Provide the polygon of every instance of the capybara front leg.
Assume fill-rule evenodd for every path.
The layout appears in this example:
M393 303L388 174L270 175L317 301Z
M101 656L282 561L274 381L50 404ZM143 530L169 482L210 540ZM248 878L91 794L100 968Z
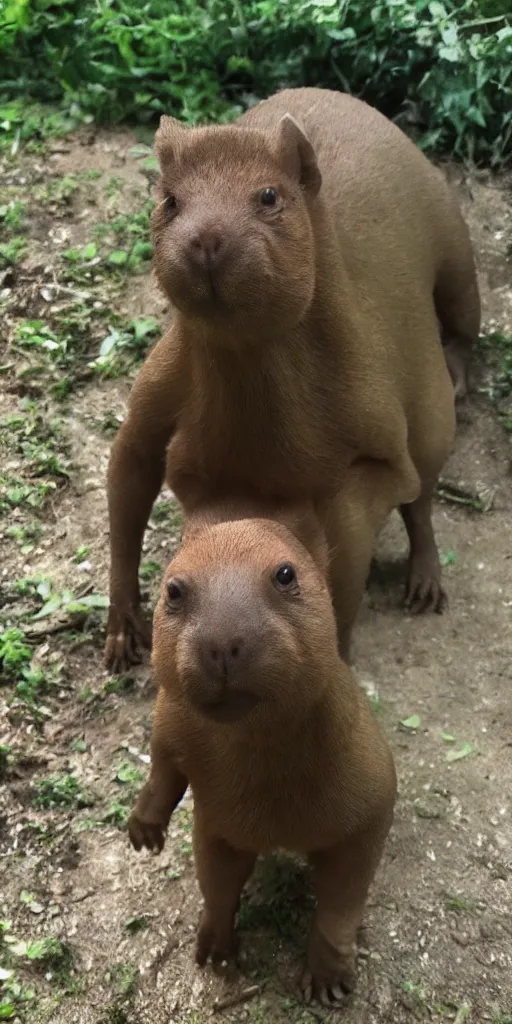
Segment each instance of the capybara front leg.
M196 949L196 962L202 967L210 956L214 966L234 960L236 956L235 918L238 911L242 890L253 869L256 857L251 853L236 850L222 840L211 837L205 834L200 824L196 822L194 829L194 852L198 882L205 902L198 929Z
M173 713L168 706L165 692L161 688L158 693L155 708L151 741L151 768L149 778L139 794L135 807L128 821L128 829L130 840L136 850L146 847L157 852L162 850L169 821L175 808L185 794L188 784L187 778L178 768L168 742L168 729L169 715Z
M400 506L400 510L409 538L410 548L405 598L405 606L415 614L430 610L441 614L448 602L441 581L441 567L432 524L432 511L431 494L422 495L412 504Z
M309 859L313 870L317 907L310 936L306 969L302 979L302 989L306 1003L316 996L325 1006L334 1006L343 1002L345 996L354 990L357 979L356 952L356 935L362 919L369 886L376 870L382 850L383 837L366 833L334 848L312 854Z

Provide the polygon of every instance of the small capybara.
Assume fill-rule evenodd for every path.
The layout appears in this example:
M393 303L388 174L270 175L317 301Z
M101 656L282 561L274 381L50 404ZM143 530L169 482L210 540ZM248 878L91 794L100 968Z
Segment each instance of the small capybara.
M105 663L113 669L138 658L141 646L149 643L149 630L140 613L138 573L142 539L151 509L165 476L187 515L205 501L251 493L284 501L310 499L323 508L331 551L330 579L342 655L348 656L350 634L367 578L375 530L361 503L371 492L379 505L377 524L395 507L400 507L411 545L405 603L414 610L442 609L444 597L431 518L431 494L455 436L454 391L465 393L465 361L479 330L480 305L468 230L443 175L395 125L366 104L349 96L321 89L285 90L247 111L235 125L190 128L163 116L155 139L161 174L152 225L155 273L172 306L172 327L151 352L133 386L127 416L113 444L108 476L111 558L110 609ZM334 495L351 506L346 516L328 513Z
M392 820L397 783L391 753L366 698L338 653L336 626L327 580L328 548L319 523L311 509L289 508L270 517L222 521L222 515L195 514L187 524L183 546L166 572L154 619L152 660L157 690L151 745L151 771L127 825L133 847L161 850L171 814L190 783L194 798L194 853L198 879L205 903L197 938L197 963L229 961L236 951L234 927L241 894L258 855L284 849L309 858L317 903L301 986L307 1002L315 995L327 1005L338 1003L356 982L355 940L366 900Z

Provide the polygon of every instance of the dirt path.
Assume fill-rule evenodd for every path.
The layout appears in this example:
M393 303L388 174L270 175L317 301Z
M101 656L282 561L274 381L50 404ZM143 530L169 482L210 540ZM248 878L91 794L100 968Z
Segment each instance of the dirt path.
M153 694L147 666L122 679L109 680L102 667L104 596L107 591L107 525L104 483L110 440L123 413L133 368L156 333L151 317L164 321L165 307L150 279L146 238L151 161L131 134L84 131L73 139L53 140L43 150L3 158L0 291L4 336L1 354L2 430L0 497L2 544L0 622L10 634L5 655L0 732L1 962L6 1019L63 1024L199 1024L211 1018L215 999L249 989L250 1000L223 1011L226 1021L312 1023L342 1016L298 1005L294 983L303 950L311 901L306 880L297 865L280 858L260 866L241 913L243 975L233 986L194 968L191 954L199 903L191 858L191 806L186 802L174 819L163 855L135 855L122 828L145 773ZM395 752L400 792L396 820L371 897L361 938L359 990L342 1015L347 1024L441 1020L512 1023L512 551L510 438L486 398L475 396L462 424L445 480L476 497L472 504L437 503L435 522L451 604L445 616L411 620L399 608L405 539L397 517L386 528L356 635L356 673L371 696ZM479 177L459 185L478 251L486 330L512 335L512 206L506 181ZM169 495L160 497L146 539L144 574L152 594L180 529Z

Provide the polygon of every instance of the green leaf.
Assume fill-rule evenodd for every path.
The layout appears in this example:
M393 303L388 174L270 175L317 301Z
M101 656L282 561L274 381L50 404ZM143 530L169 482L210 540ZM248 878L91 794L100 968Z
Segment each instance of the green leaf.
M460 749L456 749L447 751L446 755L446 760L450 762L454 762L462 759L467 757L473 752L473 748L471 744L465 743Z
M89 609L99 609L108 608L109 604L109 599L107 595L97 594L92 594L84 596L83 598L70 601L66 606L66 611L70 614L77 614Z
M129 259L130 266L135 266L141 261L150 259L153 252L152 244L149 242L145 242L139 239L134 245L131 251Z
M457 45L452 46L440 46L438 50L439 56L443 59L452 63L456 63L460 61L463 55L461 48Z
M434 21L439 21L443 20L447 18L447 11L445 7L442 3L437 0L434 0L428 4L428 8L431 15Z
M160 168L159 169L159 164L157 158L153 156L149 156L142 164L142 169L145 171L153 171L158 172Z
M117 250L110 253L108 257L108 262L114 265L119 266L124 265L128 260L128 255L127 251L123 250Z
M15 1008L13 1003L9 1002L2 1002L0 1005L0 1019L5 1020L9 1020L15 1016Z
M441 738L442 738L444 742L449 743L451 744L456 742L456 738L452 735L444 732L441 732Z
M420 727L421 723L421 717L417 713L405 719L400 720L400 725L406 729L412 730L416 730Z
M62 257L70 262L77 262L80 257L80 250L77 248L71 248L66 250L61 253Z
M37 594L44 600L48 598L51 592L51 583L47 580L43 580L37 585L36 590Z
M52 614L60 608L62 603L61 595L54 593L38 612L32 616L32 620L35 621L47 617Z
M457 558L456 553L452 550L444 552L440 552L440 563L442 567L456 564Z
M97 254L97 248L95 242L90 242L84 246L81 252L82 258L85 260L91 260L95 258Z
M108 335L105 338L100 344L99 355L102 357L107 357L119 342L123 336L119 332L114 330Z
M155 317L147 316L149 317L142 317L132 320L131 327L133 328L135 340L138 342L143 341L146 336L150 334L153 334L158 331L158 322Z
M137 159L146 156L151 153L151 147L145 144L137 144L128 150L129 154Z

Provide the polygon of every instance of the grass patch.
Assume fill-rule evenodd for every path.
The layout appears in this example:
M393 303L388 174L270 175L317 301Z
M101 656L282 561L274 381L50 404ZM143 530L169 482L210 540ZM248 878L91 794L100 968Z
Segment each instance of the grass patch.
M48 670L44 670L32 657L32 651L26 642L25 632L17 627L8 626L0 634L0 680L14 687L8 703L9 709L9 718L12 720L27 715L38 723L51 713L42 702L45 696L60 685L61 664L53 663Z
M90 368L104 378L116 378L144 359L150 342L155 338L159 331L158 321L153 317L140 317L130 321L125 327L113 328L100 344L98 357L89 364Z
M20 939L11 933L11 921L0 921L0 956L2 972L2 993L0 999L0 1020L34 1020L36 992L31 982L43 975L45 981L55 987L60 994L74 994L84 989L84 982L78 976L75 969L73 949L68 944L55 937L46 937L32 941ZM27 897L31 894L21 894Z
M21 235L12 237L7 243L0 242L0 269L20 263L24 258L28 250L28 243L26 237Z
M34 785L33 803L37 807L43 809L79 809L92 806L95 802L95 796L90 791L86 790L76 777L71 773L62 773L35 780Z
M183 517L177 501L164 499L160 501L157 501L153 507L151 514L151 520L155 525L176 528L181 528L183 521Z
M512 431L512 335L496 331L480 338L479 348L483 355L487 366L487 380L483 390L497 409L504 427L508 431Z

